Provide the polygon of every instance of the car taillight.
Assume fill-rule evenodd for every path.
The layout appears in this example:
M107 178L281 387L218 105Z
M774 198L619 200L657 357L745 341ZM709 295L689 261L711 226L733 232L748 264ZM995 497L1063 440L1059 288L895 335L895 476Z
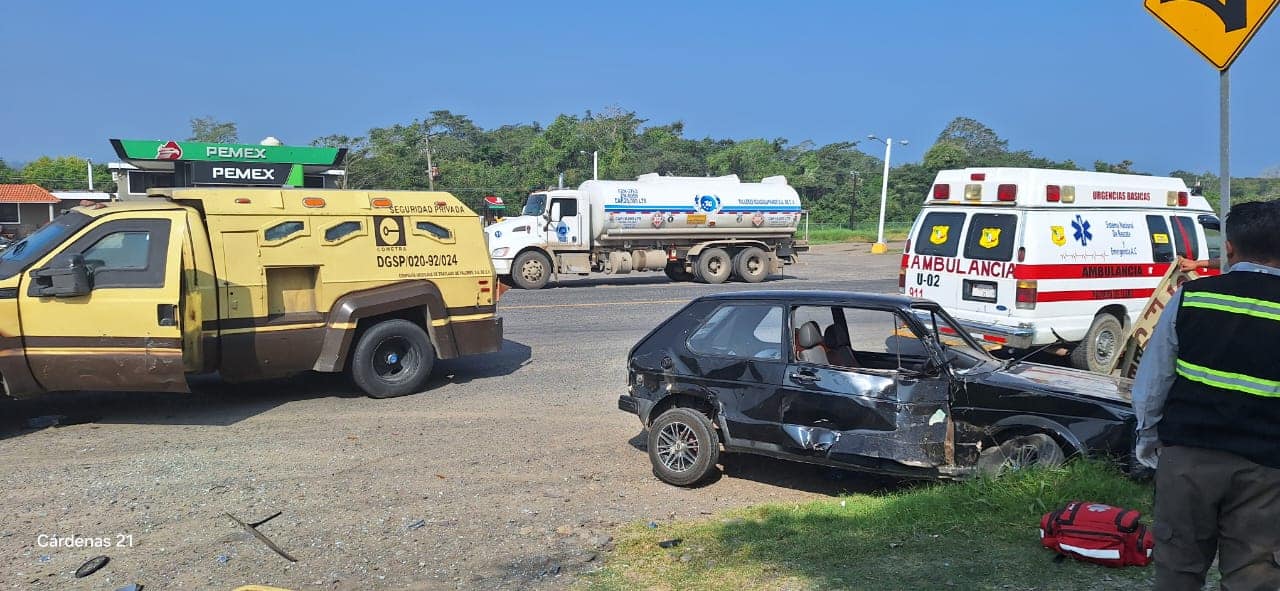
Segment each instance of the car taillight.
M898 285L900 293L905 293L905 282L906 284L905 275L905 268L900 268L898 276Z
M908 237L905 242L904 249L904 255L910 253L911 251L911 241L910 237Z
M1188 205L1189 197L1188 192L1178 192L1178 205L1184 207Z
M1023 280L1017 282L1016 293L1016 308L1021 309L1033 309L1036 307L1038 286L1036 280Z
M1046 185L1046 201L1055 203L1060 202L1061 196L1060 186L1055 185Z
M999 201L1011 202L1016 200L1017 190L1017 185L1013 184L999 184L997 191L997 197Z
M975 181L985 181L985 173L971 173L970 180Z
M944 200L949 199L950 189L950 184L935 184L933 187L933 199Z

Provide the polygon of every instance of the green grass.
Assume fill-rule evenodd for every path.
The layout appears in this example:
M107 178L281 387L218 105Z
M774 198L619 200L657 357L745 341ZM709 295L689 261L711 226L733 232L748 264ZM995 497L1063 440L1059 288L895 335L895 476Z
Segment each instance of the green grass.
M845 228L812 228L809 232L809 244L824 244L858 242L875 242L878 233L875 229L867 230L860 229L856 230ZM885 241L901 241L906 239L907 231L898 231L886 230ZM797 234L801 239L804 235L803 228Z
M656 589L820 589L1097 590L1151 588L1152 568L1113 569L1069 560L1054 562L1054 553L1040 546L1037 534L1041 514L1072 499L1103 502L1142 510L1144 523L1150 524L1151 486L1129 480L1113 468L1100 463L1080 461L1055 470L1030 471L997 479L921 486L883 495L855 495L803 504L765 505L735 510L701 521L675 523L650 530L643 523L628 526L618 533L616 549L608 555L602 569L585 576L578 586L589 590ZM678 537L684 541L673 549L661 549L657 541Z

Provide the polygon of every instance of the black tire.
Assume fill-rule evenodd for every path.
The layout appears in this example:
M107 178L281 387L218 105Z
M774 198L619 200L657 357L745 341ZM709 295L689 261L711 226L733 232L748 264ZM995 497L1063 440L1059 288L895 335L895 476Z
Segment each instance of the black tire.
M362 334L354 350L350 368L351 377L359 388L372 398L391 398L421 391L430 375L435 361L435 354L427 333L419 326L407 320L392 319L377 323Z
M1115 358L1122 353L1124 333L1122 324L1117 318L1109 313L1100 313L1095 318L1084 339L1073 350L1071 356L1072 365L1077 368L1099 373L1106 373L1110 368Z
M669 484L685 487L701 483L715 472L720 452L720 442L719 437L708 417L699 411L687 408L673 408L666 411L653 422L648 431L648 452L655 476Z
M674 282L685 282L695 280L694 274L686 271L683 261L674 261L668 263L664 269L664 272L668 278Z
M1041 432L1009 438L999 445L985 449L980 454L977 464L978 472L983 475L994 477L1010 471L1016 471L1032 467L1050 468L1060 466L1065 460L1065 455L1060 445L1051 437Z
M739 252L734 259L734 270L737 277L746 283L758 283L767 278L770 272L769 256L765 251L757 247L749 247Z
M520 288L534 290L543 288L548 283L551 273L551 263L547 256L537 251L527 251L514 258L510 276L513 283Z
M700 280L709 284L719 284L724 282L730 277L732 270L732 262L727 252L719 248L712 248L703 251L699 256L696 263L697 273Z

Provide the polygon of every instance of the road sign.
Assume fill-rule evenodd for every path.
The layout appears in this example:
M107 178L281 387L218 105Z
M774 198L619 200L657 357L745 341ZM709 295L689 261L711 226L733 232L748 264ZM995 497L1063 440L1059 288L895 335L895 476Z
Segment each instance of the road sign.
M1144 5L1149 12L1220 70L1227 70L1274 9L1280 4L1280 0L1144 0Z

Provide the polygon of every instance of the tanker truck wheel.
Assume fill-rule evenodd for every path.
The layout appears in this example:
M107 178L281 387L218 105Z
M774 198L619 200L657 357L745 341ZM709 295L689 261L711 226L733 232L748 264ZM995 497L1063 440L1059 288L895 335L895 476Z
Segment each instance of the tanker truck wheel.
M674 261L668 263L663 271L669 279L674 282L687 282L695 279L694 274L686 271L684 263L680 261Z
M769 274L769 257L765 251L756 247L748 247L740 252L734 259L734 271L737 277L748 283L758 283L764 280Z
M719 284L724 282L729 278L732 271L732 262L727 252L719 248L712 248L702 252L698 258L696 265L698 277L703 281L709 284Z
M544 288L549 279L551 270L551 262L546 256L539 252L531 250L520 254L513 260L511 279L519 288L534 290Z

